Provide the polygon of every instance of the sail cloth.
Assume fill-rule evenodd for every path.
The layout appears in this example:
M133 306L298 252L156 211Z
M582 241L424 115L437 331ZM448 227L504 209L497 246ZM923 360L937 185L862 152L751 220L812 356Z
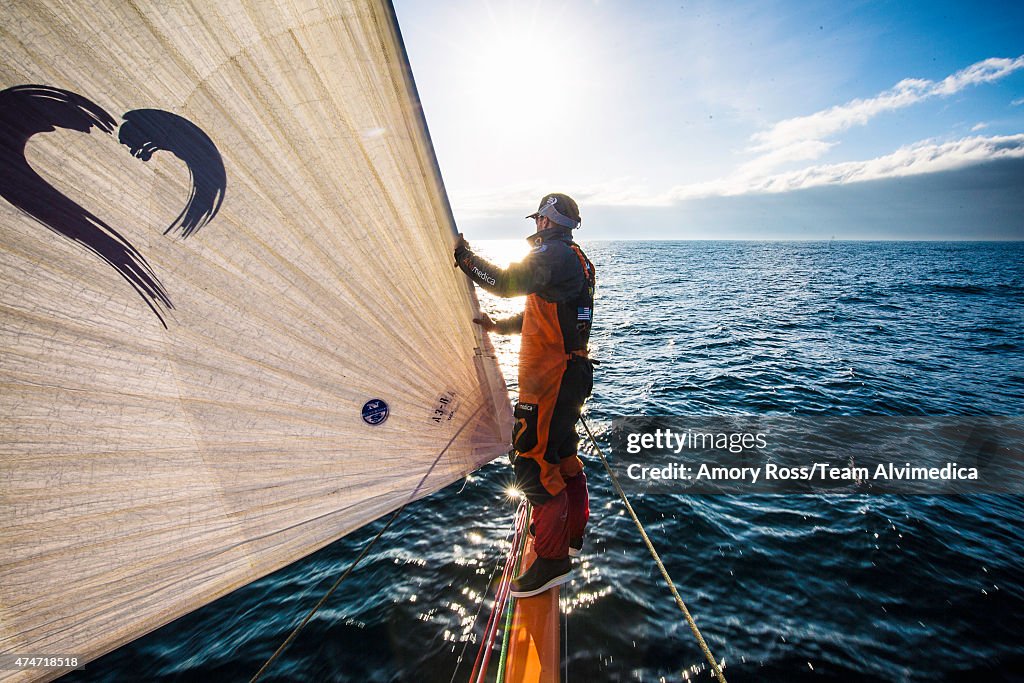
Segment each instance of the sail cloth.
M492 349L470 319L479 310L470 284L452 266L453 222L392 9L386 1L226 0L192 2L23 0L6 4L0 22L0 384L0 653L97 657L461 477L506 450L512 418ZM0 676L40 676L6 670Z

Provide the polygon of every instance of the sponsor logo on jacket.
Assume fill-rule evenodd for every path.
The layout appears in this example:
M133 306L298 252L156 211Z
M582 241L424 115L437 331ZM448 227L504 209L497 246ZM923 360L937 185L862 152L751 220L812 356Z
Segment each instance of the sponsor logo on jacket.
M496 285L496 279L480 270L478 267L474 266L472 269L472 273L484 281L491 285Z

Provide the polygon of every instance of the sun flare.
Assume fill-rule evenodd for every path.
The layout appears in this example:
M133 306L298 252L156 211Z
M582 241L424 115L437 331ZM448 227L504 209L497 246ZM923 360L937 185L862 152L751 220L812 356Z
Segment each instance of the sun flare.
M566 127L583 107L584 66L587 64L581 31L565 27L575 25L564 17L541 15L519 9L498 13L492 9L475 38L469 75L471 105L493 125L495 136L524 143L535 138L547 128Z
M514 239L491 239L475 241L473 245L481 255L503 268L521 260L529 253L530 246L525 238L532 230L532 223L528 226L526 221L523 221L522 238Z

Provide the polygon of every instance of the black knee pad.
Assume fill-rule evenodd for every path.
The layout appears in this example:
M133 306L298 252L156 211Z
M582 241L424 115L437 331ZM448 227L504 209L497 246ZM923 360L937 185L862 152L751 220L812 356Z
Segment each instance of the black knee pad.
M544 487L540 479L541 470L539 464L530 458L520 457L515 457L512 463L516 481L516 488L521 491L530 503L534 505L540 505L550 501L553 497Z

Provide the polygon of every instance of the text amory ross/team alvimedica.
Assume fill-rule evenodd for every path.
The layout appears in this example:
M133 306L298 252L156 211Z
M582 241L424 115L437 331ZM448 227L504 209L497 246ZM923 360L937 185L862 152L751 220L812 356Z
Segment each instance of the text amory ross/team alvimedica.
M698 465L686 465L675 463L654 467L632 464L627 467L627 476L633 480L740 481L755 483L761 478L767 481L862 481L883 480L887 481L934 480L978 480L978 471L976 467L963 467L954 462L937 467L919 467L906 463L899 465L892 463L879 464L872 469L868 467L837 467L827 463L815 463L805 466L782 466L772 463L750 467L726 467L709 465L705 463Z

